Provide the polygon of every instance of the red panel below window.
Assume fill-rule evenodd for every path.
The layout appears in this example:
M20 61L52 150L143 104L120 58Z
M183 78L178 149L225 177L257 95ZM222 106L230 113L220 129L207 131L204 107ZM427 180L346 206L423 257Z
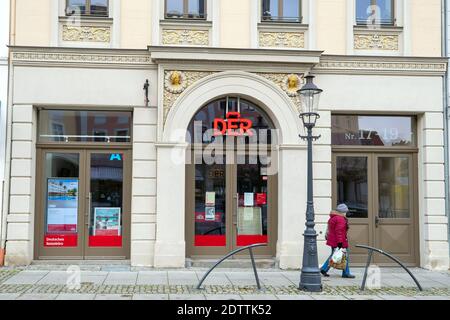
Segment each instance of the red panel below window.
M54 248L63 247L77 247L77 242L78 236L77 234L73 235L60 235L56 234L54 235L46 235L44 238L44 247L56 247Z
M122 236L89 236L89 246L92 247L122 247Z
M237 236L237 246L242 247L242 246L246 246L254 244L268 243L268 236L266 235L241 235Z
M226 236L224 235L196 235L195 238L195 246L200 247L221 247L226 246Z

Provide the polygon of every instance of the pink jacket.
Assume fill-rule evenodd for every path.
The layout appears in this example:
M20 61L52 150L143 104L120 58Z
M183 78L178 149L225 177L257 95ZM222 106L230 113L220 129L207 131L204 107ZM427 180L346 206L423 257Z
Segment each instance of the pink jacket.
M338 247L338 243L342 243L342 248L348 248L348 241L347 237L348 225L348 221L344 214L336 212L331 212L329 221L328 222L328 226L327 245L333 248Z

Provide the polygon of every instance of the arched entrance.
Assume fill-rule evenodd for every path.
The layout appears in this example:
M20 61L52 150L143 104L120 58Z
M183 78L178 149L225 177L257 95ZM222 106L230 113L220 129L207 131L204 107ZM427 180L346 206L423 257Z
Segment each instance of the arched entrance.
M240 247L258 243L267 243L267 247L256 249L257 256L274 257L277 238L277 208L278 170L277 151L271 146L277 144L277 133L269 116L255 104L240 97L228 97L211 101L198 111L190 123L187 138L189 145L190 160L186 166L186 245L188 257L220 256Z
M272 82L256 74L240 71L225 71L208 76L198 81L182 93L171 108L165 121L161 117L158 135L159 141L156 146L157 150L157 192L156 241L154 247L154 266L158 268L173 267L185 267L187 253L186 218L186 161L191 153L186 138L186 131L193 118L201 108L219 97L238 96L254 103L269 116L279 133L277 144L279 166L278 177L277 224L276 258L280 268L296 268L300 266L303 244L301 234L305 221L304 210L300 206L306 203L305 193L300 191L307 183L303 164L306 163L306 150L298 135L302 127L295 106L290 98Z

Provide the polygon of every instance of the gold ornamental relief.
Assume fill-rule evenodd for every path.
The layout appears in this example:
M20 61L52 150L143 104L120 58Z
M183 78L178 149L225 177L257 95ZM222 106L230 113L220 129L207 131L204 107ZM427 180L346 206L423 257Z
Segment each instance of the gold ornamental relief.
M110 42L111 38L111 30L109 27L83 26L79 27L77 26L73 26L63 25L62 34L62 41L83 42L101 42L105 43Z
M259 32L259 46L268 48L272 47L279 48L305 48L305 36L303 32Z
M399 50L399 35L391 35L369 34L354 34L354 49L359 50L378 50L395 51Z
M162 45L183 45L204 46L208 46L210 42L209 39L209 31L205 30L169 29L165 29L162 33Z
M301 103L300 98L297 91L303 86L304 82L304 74L296 74L274 73L258 73L256 74L268 80L281 89L287 94L293 103L296 107L299 112L301 108Z
M187 71L171 70L167 70L164 75L165 83L164 83L163 106L163 120L165 124L167 116L174 104L181 94L184 91L198 81L208 76L213 74L215 72L197 71Z

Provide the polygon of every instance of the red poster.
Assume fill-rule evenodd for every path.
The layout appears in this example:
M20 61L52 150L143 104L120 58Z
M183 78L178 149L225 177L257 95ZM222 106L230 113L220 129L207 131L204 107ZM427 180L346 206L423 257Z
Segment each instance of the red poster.
M44 239L44 246L47 247L77 247L77 245L78 235L74 234L76 235L46 235Z
M267 203L267 194L265 193L256 193L256 204L257 206L266 205Z

